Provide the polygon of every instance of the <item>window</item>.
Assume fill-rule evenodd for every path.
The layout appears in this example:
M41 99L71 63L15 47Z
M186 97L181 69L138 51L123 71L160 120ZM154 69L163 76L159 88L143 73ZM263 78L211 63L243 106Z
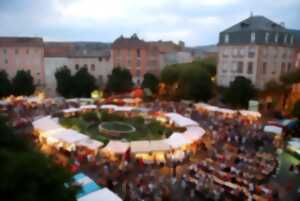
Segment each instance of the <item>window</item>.
M255 41L255 32L251 32L251 43L254 43Z
M88 68L88 65L86 64L83 65L84 68Z
M15 53L16 55L20 52L19 51L18 49L15 49Z
M244 62L240 61L236 64L238 65L237 68L237 73L243 73L243 63Z
M78 70L79 70L79 64L75 64L75 69Z
M251 58L255 57L255 48L249 48L248 57Z
M99 57L98 60L100 63L102 61L102 57Z
M141 63L141 61L139 60L136 61L136 66L139 67L140 67Z
M275 43L278 43L278 40L279 36L277 32L275 35Z
M85 55L87 54L87 50L85 48L83 51L84 56Z
M229 43L229 34L225 34L225 40L224 38L225 43Z
M8 59L5 59L4 62L4 64L8 64Z
M131 66L131 61L128 57L128 66Z
M284 62L281 64L281 73L285 73L286 69L285 68L286 66Z
M253 72L253 63L252 62L248 62L248 66L247 71L248 74L252 74Z
M267 73L267 63L265 62L264 61L262 69L262 73L265 74Z
M7 49L3 49L3 54L7 55L5 54L7 54Z
M26 49L26 53L28 56L29 53L29 49Z
M116 54L119 58L120 54L120 49L117 49L116 52Z
M290 72L292 69L292 64L290 63L288 63L287 71Z
M140 69L136 69L136 76L139 77L140 77L141 73Z
M138 49L136 50L137 54L137 57L140 57L141 55L140 49Z
M91 71L95 71L95 64L91 64Z
M267 32L265 34L265 42L268 43L269 42L269 38L270 34L271 33Z

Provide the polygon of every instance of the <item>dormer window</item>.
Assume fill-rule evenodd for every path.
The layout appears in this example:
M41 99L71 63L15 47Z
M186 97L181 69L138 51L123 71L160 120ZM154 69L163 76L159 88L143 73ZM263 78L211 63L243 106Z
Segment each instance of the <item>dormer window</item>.
M226 34L225 37L225 43L229 43L229 34Z
M254 43L255 41L255 32L251 32L251 43Z
M275 35L275 43L278 43L278 40L279 36L277 32Z
M267 32L265 34L265 42L268 43L269 42L269 38L270 34L271 33Z

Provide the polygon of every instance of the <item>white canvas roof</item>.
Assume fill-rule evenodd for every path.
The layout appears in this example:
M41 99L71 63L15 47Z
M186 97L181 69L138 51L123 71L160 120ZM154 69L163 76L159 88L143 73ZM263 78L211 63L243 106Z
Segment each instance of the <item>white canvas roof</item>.
M176 132L174 133L166 140L167 142L171 147L177 149L175 148L180 148L181 146L186 145L192 143L192 141L183 136L181 133L176 133Z
M150 143L150 147L151 151L167 151L171 149L170 145L165 141L167 140L151 140Z
M198 126L198 123L177 113L168 113L165 115L178 126L182 127L193 126Z
M256 111L243 110L239 110L240 113L245 116L251 116L256 118L260 118L261 117L261 113L260 113Z
M142 140L140 141L133 141L130 143L131 151L131 152L136 153L146 153L151 151L150 145L149 141L146 141Z
M196 141L202 138L202 137L205 133L205 130L202 128L198 126L195 126L191 127L187 127L186 131L182 134L185 137L189 140L192 141Z
M80 106L80 109L95 109L98 107L95 105L84 105Z
M104 188L99 190L88 194L78 199L78 201L122 201L122 199L120 198L114 193L108 189L106 188Z
M42 118L41 118L33 122L33 127L38 130L42 132L45 132L53 130L61 129L61 126L49 116L47 116Z
M62 141L69 144L75 144L85 140L89 139L89 137L78 132L74 130L70 129L62 129L62 130L58 132L51 135L51 138L57 139L58 141Z
M277 126L273 125L268 125L264 126L264 130L263 128L264 132L266 132L278 134L282 134L282 129L283 131L282 127Z
M100 108L103 109L114 109L119 106L116 105L101 105Z
M77 108L67 108L69 109L64 109L63 111L64 113L68 113L77 112L81 110Z
M77 144L77 145L84 146L92 150L96 151L98 149L103 146L103 143L92 139L86 139L88 140L79 141Z
M118 154L121 154L125 153L128 149L129 148L129 144L125 142L120 141L116 141L112 140L106 145L106 147L101 150L111 152Z
M115 111L122 111L126 112L131 111L135 108L134 107L128 106L117 106L115 109Z

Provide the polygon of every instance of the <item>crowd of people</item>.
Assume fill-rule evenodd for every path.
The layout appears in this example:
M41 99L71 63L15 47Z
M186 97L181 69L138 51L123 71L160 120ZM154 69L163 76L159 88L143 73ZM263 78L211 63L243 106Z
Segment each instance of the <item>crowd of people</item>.
M160 200L164 201L171 200L264 200L278 200L278 193L269 186L263 184L276 170L277 164L272 137L262 131L262 123L258 120L248 119L237 114L232 117L220 113L212 112L199 112L194 106L189 103L156 101L149 103L142 103L141 107L147 108L153 111L176 112L189 117L195 121L206 130L206 134L207 142L201 142L198 147L197 152L190 156L191 159L177 164L168 164L164 166L152 165L142 165L139 161L122 157L117 161L112 162L98 156L88 160L84 160L76 154L68 154L69 161L77 167L74 171L80 170L85 172L97 181L100 185L105 186L116 192L125 200ZM6 109L11 119L22 117L32 121L36 116L54 114L65 108L79 106L79 104L61 101L58 103L47 103L28 105L19 103L16 107L9 105Z

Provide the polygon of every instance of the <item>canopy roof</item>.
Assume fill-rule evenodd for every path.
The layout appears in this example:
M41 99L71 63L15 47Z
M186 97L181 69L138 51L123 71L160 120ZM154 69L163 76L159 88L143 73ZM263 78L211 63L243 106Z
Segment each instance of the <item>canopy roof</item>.
M133 141L130 143L131 151L131 152L136 153L144 153L151 152L151 149L149 141L144 141L140 140L142 141Z
M91 178L86 175L82 173L78 173L73 177L75 181L75 183L81 186L82 190L77 194L77 198L80 198L98 190L102 188L96 184Z
M117 154L121 154L125 153L128 149L129 148L129 144L125 142L113 140L110 140L108 144L107 144L105 148L101 149L104 151L112 152Z
M178 126L182 127L193 126L198 126L198 123L177 113L167 113L166 116Z
M80 109L97 109L97 106L92 104L93 105L84 105L80 106Z
M205 130L202 128L198 126L194 126L192 127L187 127L186 131L182 134L184 137L191 141L196 141L202 138L202 137L205 133Z
M150 143L150 147L151 151L155 152L155 151L159 152L157 151L167 151L171 149L170 145L165 141L167 140L151 140Z
M283 128L278 126L272 125L268 125L264 126L264 127L263 131L266 132L278 134L282 134Z
M61 126L55 121L52 120L50 116L46 116L46 117L41 118L33 122L33 127L41 132L45 132L54 130L61 129Z
M86 139L88 140L84 140L77 143L77 145L84 146L90 149L95 151L97 150L104 145L102 142L96 140L90 139Z
M182 135L182 134L176 132L174 133L166 140L169 145L173 148L176 149L176 148L180 148L180 147L191 143L193 142Z
M122 201L122 199L118 197L115 193L111 192L109 189L105 188L102 189L94 192L93 192L82 197L77 200L80 201Z
M57 140L62 141L66 143L71 144L80 143L78 142L83 141L89 139L89 137L78 132L74 130L70 129L63 129L57 132L52 134L51 137Z
M78 108L67 108L69 109L64 109L63 112L66 113L71 113L80 111L80 109Z

